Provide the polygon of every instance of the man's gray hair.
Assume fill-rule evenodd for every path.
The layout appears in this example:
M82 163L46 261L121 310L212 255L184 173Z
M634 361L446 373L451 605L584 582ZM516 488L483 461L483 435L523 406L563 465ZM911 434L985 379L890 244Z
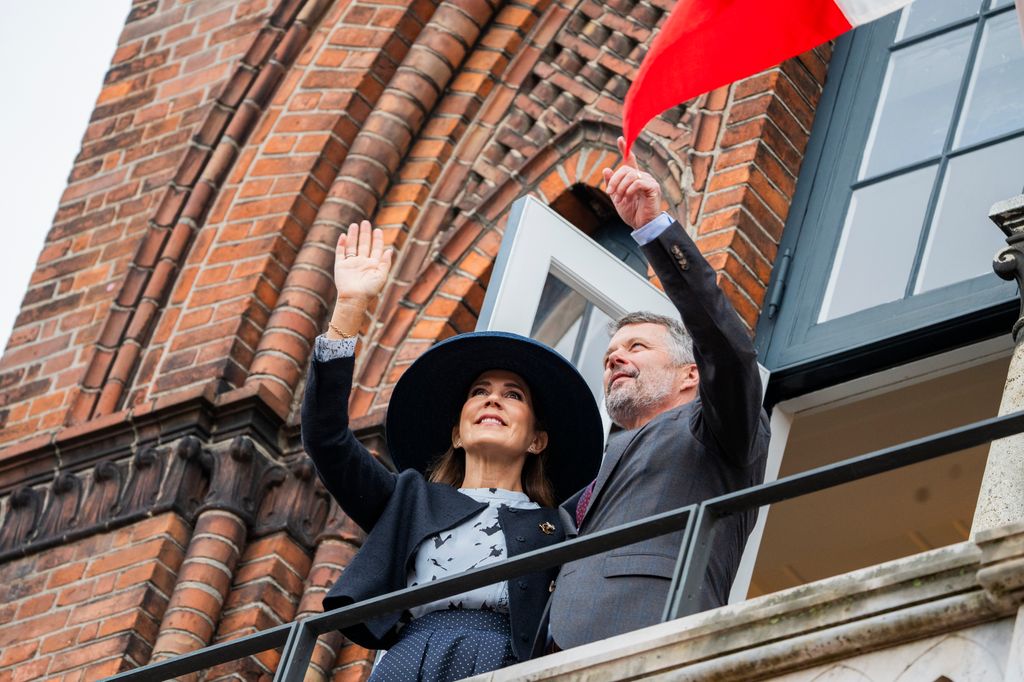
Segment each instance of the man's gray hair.
M645 311L629 313L610 323L609 328L610 335L614 335L625 326L648 323L660 325L666 329L670 350L677 365L687 365L695 362L691 337L681 322L673 318Z

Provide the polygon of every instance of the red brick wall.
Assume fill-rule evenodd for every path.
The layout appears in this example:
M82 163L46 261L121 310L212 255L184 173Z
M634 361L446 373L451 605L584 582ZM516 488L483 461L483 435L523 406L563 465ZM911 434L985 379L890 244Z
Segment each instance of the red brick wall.
M146 662L183 557L190 530L178 515L168 513L112 533L101 534L45 552L6 563L0 569L0 680L36 680L53 677L98 679L118 672L125 660L138 664Z
M87 679L316 612L324 591L351 557L362 537L316 486L298 443L296 406L311 346L330 306L332 247L342 226L366 216L383 228L399 255L384 297L366 320L351 409L372 448L381 446L376 428L398 376L433 341L474 328L512 201L528 192L550 203L576 184L599 187L601 168L616 163L622 99L653 32L673 1L433 0L161 0L134 4L6 352L0 362L0 547L2 584L0 681L58 675ZM830 55L824 47L672 110L650 124L637 146L638 157L662 180L667 207L681 219L720 274L720 282L752 330L764 296ZM361 679L369 654L333 635L319 642L313 666L322 679ZM274 669L272 652L214 672L260 676ZM227 482L243 478L253 489L229 495ZM159 516L139 521L147 503Z
M331 293L328 248L341 225L368 215L384 228L401 253L390 292L366 329L375 349L364 359L354 406L358 414L386 404L388 383L432 340L472 327L486 273L498 247L503 217L513 199L529 191L551 201L567 182L599 183L598 165L613 163L621 101L654 23L662 19L667 3L582 4L574 10L548 3L384 4L292 0L274 5L199 3L140 4L133 12L0 369L2 441L7 442L210 389L219 392L260 384L286 406L293 398ZM663 178L669 204L699 238L748 325L756 321L825 71L828 50L824 48L677 108L651 124L639 147L641 159Z

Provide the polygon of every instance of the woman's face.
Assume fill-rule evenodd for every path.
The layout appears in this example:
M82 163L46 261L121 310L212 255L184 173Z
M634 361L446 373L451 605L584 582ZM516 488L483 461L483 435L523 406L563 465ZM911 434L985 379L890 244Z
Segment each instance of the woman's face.
M528 386L517 374L503 370L490 370L480 375L471 385L461 412L459 424L453 431L453 443L460 442L469 454L496 454L514 457L524 457L529 454L542 452L547 444L547 433L536 430L532 399Z

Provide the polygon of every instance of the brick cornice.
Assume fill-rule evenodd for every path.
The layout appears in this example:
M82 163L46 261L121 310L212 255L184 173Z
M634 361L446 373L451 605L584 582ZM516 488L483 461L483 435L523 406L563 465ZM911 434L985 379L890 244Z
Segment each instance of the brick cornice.
M55 471L86 468L113 457L119 457L146 447L158 447L191 434L205 442L216 436L219 441L248 433L264 447L276 449L282 428L287 427L288 406L282 404L270 393L257 387L240 389L217 395L216 385L211 383L83 423L23 442L0 450L0 494L20 484L30 484L51 479Z
M91 428L73 427L44 442L28 442L0 451L0 563L122 526L171 509L189 521L203 508L225 508L241 516L251 528L253 538L284 530L305 548L313 546L329 515L328 499L299 443L298 427L268 406L264 392L240 390L213 399L206 393L162 405L138 417L88 422ZM353 423L355 435L387 464L382 423L374 418ZM236 478L245 484L242 489L229 483ZM222 484L211 486L211 477Z
M212 458L212 471L209 490L200 507L199 512L211 509L229 511L245 521L249 525L253 524L261 501L270 489L283 484L288 471L271 456L261 451L247 435L238 435L233 438L227 448Z
M3 522L0 526L0 563L74 541L102 531L126 525L165 511L174 511L184 518L191 517L198 505L204 488L202 484L211 463L195 436L187 436L170 447L143 447L128 456L108 459L82 469L62 469L47 483L40 485L23 485L8 496Z
M289 475L284 478L281 485L274 487L263 501L256 524L261 535L279 532L286 532L306 548L314 548L318 534L322 532L329 515L332 501L330 496L319 480L312 462L307 458L292 463L288 468Z

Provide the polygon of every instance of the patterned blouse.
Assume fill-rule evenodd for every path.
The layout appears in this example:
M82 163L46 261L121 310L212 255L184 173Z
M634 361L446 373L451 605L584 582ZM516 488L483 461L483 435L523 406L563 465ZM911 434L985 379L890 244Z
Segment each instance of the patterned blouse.
M448 576L502 560L506 558L506 541L498 520L498 510L502 506L524 509L537 509L540 505L531 501L525 493L493 488L475 489L459 488L460 492L479 502L486 502L488 506L462 524L429 537L417 548L407 581L409 587ZM431 611L451 609L475 609L508 613L508 583L504 581L410 609L411 614L415 619Z

